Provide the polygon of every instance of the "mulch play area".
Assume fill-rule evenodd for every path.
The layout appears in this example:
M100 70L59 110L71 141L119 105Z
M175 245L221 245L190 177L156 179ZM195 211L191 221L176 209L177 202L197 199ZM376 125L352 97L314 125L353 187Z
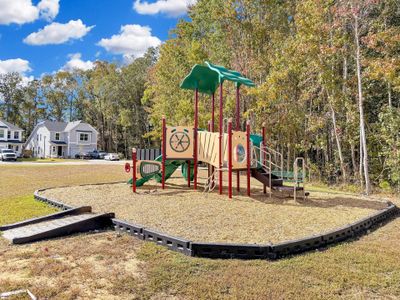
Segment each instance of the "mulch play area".
M162 190L160 186L153 181L139 189L137 194L133 194L129 186L124 183L79 186L51 189L41 192L43 196L74 206L88 205L93 207L94 212L115 212L117 218L133 223L142 225L167 234L195 241L231 243L264 244L270 242L274 243L303 237L331 230L353 222L386 207L384 202L360 198L353 196L313 192L307 200L299 199L295 201L291 198L279 198L274 195L271 199L266 195L262 194L262 186L252 181L252 198L247 197L244 190L241 195L235 194L232 200L225 195L221 196L215 191L211 193L203 193L201 186L197 192L187 188L181 176L170 179L167 183L167 190Z

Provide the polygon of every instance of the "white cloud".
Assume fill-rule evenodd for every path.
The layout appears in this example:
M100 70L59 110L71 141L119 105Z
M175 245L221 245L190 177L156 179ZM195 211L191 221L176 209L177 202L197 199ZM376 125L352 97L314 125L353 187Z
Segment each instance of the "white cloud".
M130 24L121 27L120 33L117 35L113 35L110 39L104 38L97 44L103 47L108 51L114 54L122 54L126 59L130 56L139 57L143 55L149 47L156 47L161 44L161 40L155 36L151 36L151 28L147 26L143 26L134 24Z
M168 16L173 17L177 17L183 15L187 12L189 6L196 4L197 0L159 0L155 2L151 3L146 1L142 2L141 0L135 0L133 7L136 12L140 14L147 15L153 15L162 13Z
M59 0L42 0L38 5L38 7L40 11L40 16L44 19L48 21L50 21L54 19L58 14L59 10Z
M55 18L58 13L59 9L59 0L43 0L39 2L37 6L33 5L31 0L0 0L0 24L4 24L7 25L12 23L21 24L28 23L32 22L36 20L40 17L50 21Z
M26 72L27 73L33 70L29 67L29 61L19 58L15 58L17 59L0 60L0 75L3 74L11 73L12 72L16 72L20 74L22 78L22 82L21 84L22 86L26 86L29 82L33 80L35 78L32 76L26 76Z
M17 72L21 74L24 74L32 70L29 65L29 61L19 58L15 58L17 59L0 60L0 74L4 74L12 72Z
M79 19L77 20L72 20L65 24L54 22L46 26L42 29L37 32L32 33L25 38L24 40L25 44L34 45L61 44L73 39L79 39L86 35L94 26L87 26Z
M83 70L85 71L93 68L94 67L94 63L91 61L90 60L84 61L81 58L81 53L77 53L73 54L70 54L69 56L70 60L62 67L62 70L67 71L79 70Z
M29 83L30 82L34 80L34 77L32 76L22 76L22 79L21 86L27 86Z

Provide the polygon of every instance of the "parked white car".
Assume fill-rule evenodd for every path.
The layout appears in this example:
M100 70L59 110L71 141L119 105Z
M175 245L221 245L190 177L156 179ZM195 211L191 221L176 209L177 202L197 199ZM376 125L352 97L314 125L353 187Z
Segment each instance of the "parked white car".
M105 156L104 157L105 160L114 161L118 161L119 159L119 157L117 153L109 153Z
M17 155L13 150L9 149L0 149L0 157L1 161L17 161Z

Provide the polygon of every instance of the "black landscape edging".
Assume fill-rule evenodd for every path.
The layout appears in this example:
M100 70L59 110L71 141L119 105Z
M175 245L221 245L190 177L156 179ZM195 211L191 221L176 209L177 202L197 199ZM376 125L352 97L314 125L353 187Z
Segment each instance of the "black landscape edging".
M61 210L69 210L75 208L58 201L50 199L47 198L39 195L39 192L46 190L47 189L42 189L34 192L34 198L38 201L43 202Z
M181 238L172 236L147 228L144 226L113 218L112 222L116 231L126 233L141 240L150 241L174 251L190 256L210 258L234 259L276 259L312 250L323 248L353 238L361 236L373 229L388 222L389 220L399 214L400 209L391 202L387 202L388 207L373 214L348 225L323 233L295 240L284 241L279 243L262 245L256 244L235 244L195 242ZM34 192L34 196L36 200L44 202L61 209L65 210L74 208L58 201L46 198L37 194L47 189L42 189Z

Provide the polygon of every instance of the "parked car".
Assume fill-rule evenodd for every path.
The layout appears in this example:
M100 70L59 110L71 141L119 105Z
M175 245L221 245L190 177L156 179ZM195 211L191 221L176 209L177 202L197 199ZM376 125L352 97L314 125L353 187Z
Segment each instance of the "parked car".
M104 158L105 160L114 161L118 161L119 159L119 157L117 153L108 153Z
M90 159L92 158L89 152L82 152L84 153L79 153L75 155L75 158L78 159Z
M90 152L89 151L89 155L90 155L92 159L104 159L104 158L108 153L104 151L100 150L94 150Z
M0 149L0 157L1 161L17 161L17 155L13 150L9 149Z

